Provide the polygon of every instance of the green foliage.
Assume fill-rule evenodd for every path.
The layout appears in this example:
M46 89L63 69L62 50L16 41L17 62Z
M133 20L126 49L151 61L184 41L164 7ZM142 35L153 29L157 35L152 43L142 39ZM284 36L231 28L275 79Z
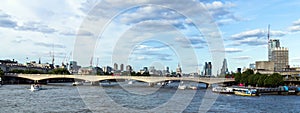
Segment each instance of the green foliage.
M139 72L137 72L135 76L141 76L141 73Z
M1 68L0 71L0 76L4 75L4 72Z
M1 68L0 70L0 77L3 81L3 78L2 78L4 74L4 72ZM0 82L0 84L1 84L1 83Z
M129 74L132 76L136 76L136 72L134 71L133 71Z
M8 72L11 73L16 73L29 74L46 74L44 72L36 70L28 69L30 70L20 70L16 69Z
M263 87L261 86L272 87L276 87L284 84L284 82L283 78L280 74L276 73L275 73L271 75L266 75L258 73L254 74L253 70L246 70L246 71L241 74L242 73L235 73L233 74L236 82L239 83L244 83L245 85L249 85Z
M270 87L275 87L281 85L283 85L284 81L283 82L283 77L279 74L277 73L273 73L275 74L270 75L265 79L264 84L265 86Z
M149 72L145 72L141 75L144 76L150 76Z
M264 86L264 82L267 77L268 76L263 74L261 75L260 75L257 83L259 87L260 85L260 87Z
M58 69L53 69L53 70L48 73L50 74L57 74L70 75L70 73L67 69L63 68L56 68Z
M235 82L240 83L241 83L241 77L242 77L241 73L234 73Z

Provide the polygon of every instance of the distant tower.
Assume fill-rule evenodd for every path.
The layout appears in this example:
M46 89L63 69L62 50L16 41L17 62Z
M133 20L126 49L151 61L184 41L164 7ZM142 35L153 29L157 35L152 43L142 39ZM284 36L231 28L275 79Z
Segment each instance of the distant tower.
M178 66L176 70L176 74L180 76L182 75L182 70L179 63L178 62Z
M124 64L121 64L120 66L120 70L123 71L124 71Z
M114 70L118 70L118 64L116 63L114 63Z
M212 63L210 62L208 62L208 69L207 73L210 77L212 74Z
M224 58L223 65L222 66L220 75L226 75L228 71L227 62L226 58L225 60Z
M41 64L41 58L39 58L39 60L38 64Z

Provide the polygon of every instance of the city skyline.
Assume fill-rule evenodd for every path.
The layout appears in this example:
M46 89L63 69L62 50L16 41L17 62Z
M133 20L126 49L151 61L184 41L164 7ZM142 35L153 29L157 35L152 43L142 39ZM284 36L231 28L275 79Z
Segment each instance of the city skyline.
M146 66L148 67L153 64L167 66L175 70L178 64L182 64L182 72L186 73L195 72L199 69L203 71L204 62L212 62L211 53L207 40L187 18L175 11L156 6L147 5L132 8L117 15L107 27L101 38L95 47L94 56L90 56L89 60L93 57L93 64L97 64L100 66L112 66L116 62L119 64L130 64L136 70ZM78 32L89 12L99 2L93 1L38 1L32 2L13 0L3 0L0 5L0 37L2 37L0 53L2 53L0 59L15 59L21 62L36 61L40 58L44 61L51 63L53 54L55 58L55 64L60 64L67 61L78 60L73 58L74 48L76 45L76 37L95 37L100 36L92 31ZM268 61L268 40L267 35L268 26L270 23L270 39L279 39L280 45L289 49L289 63L291 67L300 65L300 55L297 51L300 29L300 16L298 15L300 2L296 1L264 1L263 5L261 1L207 1L199 2L199 5L203 5L211 16L218 28L223 39L225 56L229 71L234 71L238 68L248 67L250 63L255 63L255 61ZM195 51L197 61L188 61L187 56L179 58L180 54L187 53L184 51ZM128 56L124 59L113 61L112 54L117 51L120 56ZM136 40L129 40L137 43L131 47L126 41L129 36ZM98 11L101 16L95 16L95 18L104 18L104 15L110 13L109 11L105 12ZM122 51L118 50L117 46L131 52L128 54L122 55ZM112 1L111 4L122 7L125 3ZM85 66L89 66L91 62L79 62L79 65ZM189 9L196 15L203 12L193 11L194 7ZM219 69L213 68L214 71L221 71L222 64ZM139 41L148 38L152 40ZM162 1L155 1L159 3L164 4ZM125 38L121 40L115 37ZM170 5L175 4L170 1ZM117 42L122 40L122 44ZM216 66L213 62L211 66ZM162 31L171 31L169 32L160 32Z

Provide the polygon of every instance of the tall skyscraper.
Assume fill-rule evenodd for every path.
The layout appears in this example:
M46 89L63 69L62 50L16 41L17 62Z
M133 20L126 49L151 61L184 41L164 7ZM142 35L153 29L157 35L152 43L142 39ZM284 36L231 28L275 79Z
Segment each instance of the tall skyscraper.
M226 58L225 60L224 58L223 65L222 66L220 75L226 75L228 71L227 62Z
M272 57L272 50L276 48L279 48L280 47L280 43L279 39L269 39L268 44L268 60L271 61Z
M118 64L116 63L114 63L114 70L118 70Z
M212 66L211 62L205 62L204 69L204 76L211 76L212 74Z
M120 66L120 70L123 71L124 71L124 64L121 64Z

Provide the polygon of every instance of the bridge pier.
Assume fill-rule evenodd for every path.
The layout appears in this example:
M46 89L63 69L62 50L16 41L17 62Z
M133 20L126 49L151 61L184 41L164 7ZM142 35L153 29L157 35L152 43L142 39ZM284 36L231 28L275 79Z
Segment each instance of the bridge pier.
M99 81L91 81L91 85L94 86L99 86L99 84L100 86Z
M206 84L206 89L211 88L212 88L212 85L207 83Z
M155 85L155 83L149 83L150 88L151 87L154 87Z

